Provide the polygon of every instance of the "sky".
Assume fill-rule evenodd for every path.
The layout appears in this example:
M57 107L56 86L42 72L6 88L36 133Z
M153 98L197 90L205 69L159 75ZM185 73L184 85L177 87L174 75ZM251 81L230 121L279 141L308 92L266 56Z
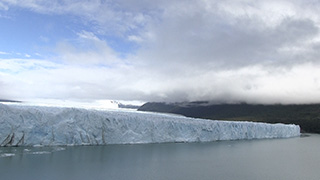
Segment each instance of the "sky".
M49 0L0 0L0 99L28 100L41 99L91 102L107 100L138 101L142 102L155 101L166 102L199 101L207 100L219 103L248 103L271 104L275 103L288 104L320 103L320 2L315 0L223 0L164 0L160 1L140 0Z

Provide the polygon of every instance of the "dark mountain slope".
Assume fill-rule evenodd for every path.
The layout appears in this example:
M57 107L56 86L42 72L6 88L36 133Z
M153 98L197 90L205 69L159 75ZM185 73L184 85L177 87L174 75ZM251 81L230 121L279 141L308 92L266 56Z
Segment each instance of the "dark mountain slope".
M320 104L294 105L261 105L239 104L211 104L208 102L202 101L204 102L178 103L147 103L142 106L137 110L142 111L146 111L161 112L179 114L191 117L204 118L208 119L221 120L248 121L275 123L298 124L301 128L303 132L320 133Z
M21 103L21 101L11 100L4 99L0 99L0 102L6 102L17 103Z

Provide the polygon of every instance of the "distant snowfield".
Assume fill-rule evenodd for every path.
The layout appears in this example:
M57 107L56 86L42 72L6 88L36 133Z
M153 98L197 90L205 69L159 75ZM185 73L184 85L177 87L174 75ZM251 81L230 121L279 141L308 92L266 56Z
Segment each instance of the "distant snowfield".
M58 107L54 107L23 105L8 105L0 104L0 146L44 146L67 145L94 145L117 144L159 143L170 142L205 142L223 140L258 139L267 138L286 138L300 136L300 127L296 125L273 124L246 122L238 122L218 121L190 118L167 114L119 110L101 110Z

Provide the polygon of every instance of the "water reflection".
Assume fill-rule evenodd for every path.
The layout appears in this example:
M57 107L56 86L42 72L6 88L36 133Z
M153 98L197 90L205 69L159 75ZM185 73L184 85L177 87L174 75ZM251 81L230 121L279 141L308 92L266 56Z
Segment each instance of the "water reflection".
M226 141L206 143L180 143L132 145L83 146L77 147L70 147L0 148L0 169L1 179L75 179L79 180L86 179L184 179L244 179L248 180L252 179L288 179L292 180L305 179L311 180L320 178L320 173L317 168L320 163L320 135L311 135L300 138L265 140L237 141Z

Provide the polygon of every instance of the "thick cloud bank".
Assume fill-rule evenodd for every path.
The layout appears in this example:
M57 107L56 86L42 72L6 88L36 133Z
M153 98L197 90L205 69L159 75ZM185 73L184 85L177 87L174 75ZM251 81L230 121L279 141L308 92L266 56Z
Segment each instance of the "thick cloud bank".
M230 122L188 118L180 116L169 115L150 113L114 111L102 111L68 108L41 107L4 105L0 104L0 140L1 146L10 146L15 145L19 146L42 145L94 145L117 144L151 143L174 142L204 142L222 140L254 139L269 138L284 138L300 136L300 127L295 125L273 124L244 122Z

